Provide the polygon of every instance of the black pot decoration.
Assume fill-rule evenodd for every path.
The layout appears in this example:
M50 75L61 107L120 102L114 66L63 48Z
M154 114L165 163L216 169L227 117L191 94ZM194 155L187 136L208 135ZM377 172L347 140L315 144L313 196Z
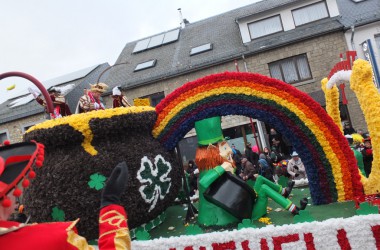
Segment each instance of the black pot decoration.
M130 107L104 110L70 116L44 122L33 127L26 133L25 140L34 140L45 145L45 159L44 166L38 170L37 176L25 193L23 200L25 207L25 212L30 215L32 222L69 221L81 218L77 226L80 234L89 239L96 239L98 235L98 216L102 189L106 180L115 166L120 162L125 161L129 169L129 176L126 192L122 195L121 202L127 211L129 228L134 228L155 218L165 210L176 197L181 184L181 171L178 166L173 152L166 151L157 140L152 137L151 131L156 119L156 113L153 108L145 107Z

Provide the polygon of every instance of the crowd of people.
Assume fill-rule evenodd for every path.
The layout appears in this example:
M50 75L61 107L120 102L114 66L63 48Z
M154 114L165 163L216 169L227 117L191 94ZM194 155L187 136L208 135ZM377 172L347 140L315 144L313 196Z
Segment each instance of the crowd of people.
M90 84L90 89L84 89L84 93L79 100L76 108L75 113L84 113L98 110L102 110L106 109L106 108L102 100L101 95L108 90L108 85L104 83L98 83L94 84ZM68 105L64 96L58 87L53 87L48 89L48 92L54 107L54 118L58 118L66 116L73 114L72 113ZM119 86L113 88L111 97L113 98L113 108L124 107L130 107L131 105L128 101L125 95L123 95ZM38 103L46 108L47 107L46 102L43 98L41 98L39 92L29 87L29 91L33 96Z

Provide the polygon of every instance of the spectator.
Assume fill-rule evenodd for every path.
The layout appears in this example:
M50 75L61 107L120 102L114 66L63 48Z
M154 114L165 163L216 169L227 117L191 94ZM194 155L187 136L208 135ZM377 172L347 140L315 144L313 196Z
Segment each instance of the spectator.
M265 159L259 159L258 163L259 165L259 174L271 181L274 182L273 173L273 169L268 163Z
M344 130L343 128L344 135L356 133L355 129L353 128L349 122L345 122L344 125Z
M254 174L258 174L258 172L254 165L246 158L245 157L241 160L243 171L240 175L240 176L244 181L248 181L246 180L253 178Z
M258 154L252 151L252 146L250 142L248 142L246 146L245 152L245 156L249 162L250 162L255 166L257 166L258 162L259 156Z
M287 166L287 170L292 179L295 180L307 179L307 177L304 165L297 152L295 151L292 152L291 157L292 157L289 161Z
M242 155L240 151L241 150L236 149L236 147L233 143L231 147L232 149L233 155L233 159L235 163L236 167L236 175L239 176L240 176L241 171L242 173L242 168L241 163Z
M371 139L372 138L368 137L364 139L363 138L364 146L364 147L362 151L361 152L363 156L364 169L367 177L369 177L369 176L371 172L373 157L372 147L371 143Z
M193 160L189 160L188 165L188 167L186 171L189 177L189 184L188 184L190 189L189 191L189 195L192 196L196 193L196 190L198 190L198 185L199 171L194 161Z

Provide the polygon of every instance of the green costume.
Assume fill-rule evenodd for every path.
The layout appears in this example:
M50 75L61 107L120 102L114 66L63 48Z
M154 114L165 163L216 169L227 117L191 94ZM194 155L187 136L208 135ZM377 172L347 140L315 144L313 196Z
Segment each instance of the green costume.
M357 164L361 173L363 174L363 176L367 177L364 169L363 157L362 153L357 150L356 150L354 145L352 145L350 146L352 150L354 153L354 155L357 161Z
M216 166L215 168L207 170L200 170L199 193L199 207L198 222L203 225L207 226L211 226L215 225L220 226L224 226L233 223L239 222L240 220L222 208L206 200L204 194L208 187L222 175L226 170L221 166ZM254 205L251 218L255 220L258 219L267 213L267 209L268 197L275 201L284 208L287 209L293 213L298 213L298 208L288 199L283 196L287 190L276 184L261 176L257 176L254 189L257 195L257 198ZM215 117L196 122L195 127L198 139L198 143L201 147L224 140L220 124L220 117Z

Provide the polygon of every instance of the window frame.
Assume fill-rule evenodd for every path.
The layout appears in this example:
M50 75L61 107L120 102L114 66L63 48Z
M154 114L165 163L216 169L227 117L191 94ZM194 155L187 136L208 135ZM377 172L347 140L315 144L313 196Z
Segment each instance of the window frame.
M320 1L307 5L294 9L291 10L292 18L293 18L293 22L295 27L298 27L312 23L317 22L317 21L325 19L330 18L330 14L326 1ZM323 18L312 21L298 25L296 24L294 16L294 11L296 11L310 6L319 4L323 2L327 12L327 16Z
M213 50L213 44L211 43L207 43L191 48L189 55L190 53L190 56L194 56L200 54ZM210 48L200 51L193 53L192 54L192 50L200 47L204 46L206 45L210 45Z
M307 55L307 53L302 53L304 54L301 54L285 58L275 61L268 63L268 67L269 71L271 77L274 78L271 73L271 65L279 65L280 67L280 71L282 79L275 78L282 81L288 84L292 84L291 85L306 81L313 79L313 77L309 62ZM290 60L294 61L293 62L293 65L295 65L298 81L296 81L289 83L285 81L285 79L284 75L285 75L281 66L282 63ZM305 79L300 79L300 74L296 61L297 58L301 58L299 57L305 57L307 62L307 66L310 73L310 77Z
M151 68L155 67L157 63L157 59L154 59L150 60L143 62L137 64L133 72L137 72ZM153 64L150 66L138 69L136 69L139 65L150 62L153 61Z
M8 129L3 129L5 130L0 130L0 135L5 134L6 135L6 139L4 140L10 140L10 137ZM0 143L2 143L1 140Z
M261 19L257 20L247 23L247 27L251 41L257 39L268 36L278 33L283 32L284 30L284 28L281 16L282 15L278 14L276 15L275 15ZM260 22L275 17L279 17L281 26L281 30L276 32L271 33L261 36L254 38L253 39L250 27L251 24Z

